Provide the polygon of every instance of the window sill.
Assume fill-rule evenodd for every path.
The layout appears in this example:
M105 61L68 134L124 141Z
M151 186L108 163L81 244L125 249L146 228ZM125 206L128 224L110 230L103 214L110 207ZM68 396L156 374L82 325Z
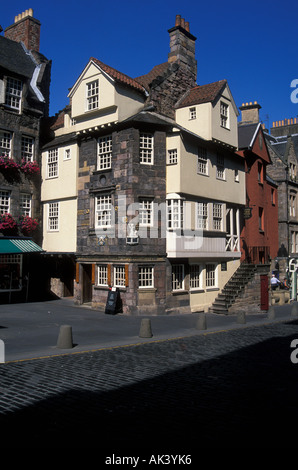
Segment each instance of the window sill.
M102 169L97 169L93 171L93 175L101 174L104 173L111 172L112 170L111 166L110 168Z
M208 287L210 288L206 288L206 292L217 291L221 290L217 287Z
M194 294L197 293L203 293L205 292L204 289L200 288L193 288L192 290L191 288L189 292L192 294L193 292Z
M158 290L156 288L152 287L138 287L138 292L154 293Z
M187 290L183 289L179 290L172 290L172 294L175 295L183 294L184 295L189 293Z

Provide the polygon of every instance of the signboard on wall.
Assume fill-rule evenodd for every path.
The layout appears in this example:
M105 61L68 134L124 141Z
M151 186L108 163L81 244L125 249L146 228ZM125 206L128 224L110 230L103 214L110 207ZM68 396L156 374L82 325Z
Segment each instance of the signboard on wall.
M246 207L244 207L243 211L244 219L248 219L252 217L252 208L248 206Z

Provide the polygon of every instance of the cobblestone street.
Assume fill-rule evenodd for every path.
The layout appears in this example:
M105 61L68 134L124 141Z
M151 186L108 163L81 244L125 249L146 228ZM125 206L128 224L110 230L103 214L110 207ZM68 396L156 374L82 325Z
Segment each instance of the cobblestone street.
M194 453L205 448L235 448L294 447L296 439L296 433L298 385L297 381L298 365L291 362L291 340L298 338L298 320L286 322L271 323L228 331L208 333L203 335L163 341L149 341L145 344L7 363L0 366L1 386L0 410L1 412L2 446L43 448L92 447L107 455L107 451L137 455L140 451L165 453L174 448L176 454Z

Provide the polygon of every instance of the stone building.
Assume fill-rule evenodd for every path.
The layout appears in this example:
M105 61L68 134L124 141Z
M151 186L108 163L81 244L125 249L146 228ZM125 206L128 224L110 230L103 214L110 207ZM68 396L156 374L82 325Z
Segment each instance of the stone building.
M40 195L40 152L42 119L48 116L51 63L39 50L40 22L34 18L31 9L15 17L15 22L4 30L4 36L0 36L0 185L0 231L2 236L0 240L1 272L0 298L14 300L28 298L34 290L38 291L38 280L41 274L36 264L41 259L33 253L41 251L42 237Z
M240 211L245 202L244 162L235 152L238 143L237 124L237 110L226 80L202 86L196 86L195 37L189 32L189 24L177 14L175 26L169 30L170 40L170 51L167 62L154 67L148 74L133 79L92 57L68 93L69 105L51 120L52 137L42 149L42 189L41 196L44 218L43 247L60 268L51 272L53 290L64 292L66 282L73 283L72 295L77 304L88 304L95 308L104 309L109 291L114 286L120 294L120 310L126 314L159 314L188 311L207 310L217 293L240 264ZM66 265L74 267L67 270Z
M298 146L298 136L297 132L298 126L298 118L275 121L272 127L266 134L266 139L273 165L268 169L268 173L278 184L278 198L279 202L278 207L279 231L279 247L276 261L280 276L285 277L287 271L290 258L298 258L298 209L297 205L298 189L297 168Z

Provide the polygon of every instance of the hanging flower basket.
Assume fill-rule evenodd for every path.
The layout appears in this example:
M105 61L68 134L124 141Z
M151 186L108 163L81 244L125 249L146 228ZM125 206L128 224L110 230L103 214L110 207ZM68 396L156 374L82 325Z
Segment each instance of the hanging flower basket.
M36 175L40 173L40 169L36 161L30 162L32 161L25 162L27 161L22 160L22 162L20 168L22 172L27 175Z
M19 224L20 230L23 234L24 235L28 235L35 231L38 225L38 223L37 219L34 219L28 216L23 216L20 220Z
M7 180L8 181L12 183L19 180L19 173L20 165L12 159L7 156L0 156L0 170Z
M5 235L12 235L17 234L18 230L18 225L16 221L12 216L12 215L8 213L6 214L0 215L0 232L1 232Z

